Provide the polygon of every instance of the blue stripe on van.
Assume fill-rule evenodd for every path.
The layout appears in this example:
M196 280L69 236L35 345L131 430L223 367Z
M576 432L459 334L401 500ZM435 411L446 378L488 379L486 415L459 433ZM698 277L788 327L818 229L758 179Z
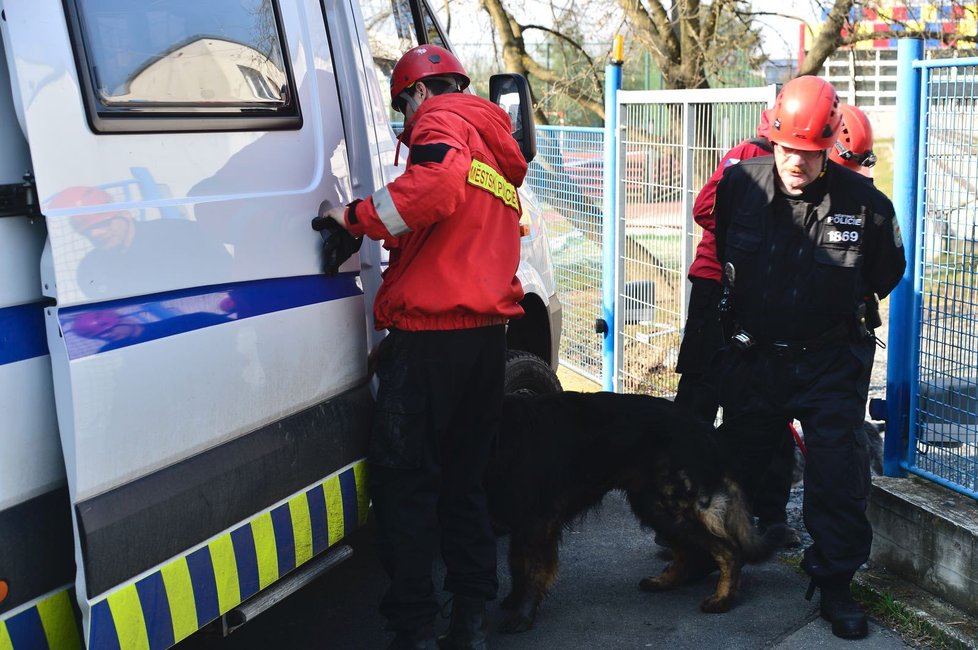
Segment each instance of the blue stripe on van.
M198 624L201 627L220 616L220 610L212 559L208 547L205 546L187 556L187 563L193 587Z
M328 527L326 513L325 493L321 483L307 492L307 499L310 515L310 519L312 535L313 553L317 554L328 548L329 544L328 537Z
M94 650L120 650L120 644L108 601L104 600L92 606L90 617L91 617L88 647Z
M175 644L173 624L170 605L162 574L158 572L149 575L135 584L136 590L143 614L150 650L165 650Z
M276 545L279 576L283 576L287 573L296 568L296 554L292 520L288 502L270 511Z
M353 468L351 468L339 475L343 505L344 527L345 531L352 531L358 529L358 499L355 476Z
M317 275L270 279L185 290L66 308L59 311L59 320L70 359L76 359L216 325L279 311L361 295L356 273L345 273L332 277ZM38 309L41 318L40 337L44 343L43 313ZM0 363L4 362L0 348Z
M230 532L237 569L241 600L245 600L258 592L260 587L257 558L255 543L250 523Z
M10 640L14 649L27 648L42 650L48 650L48 645L39 611L35 606L5 621Z
M3 334L0 338L0 365L8 364L49 354L48 353L44 321L43 303L37 302L31 304L0 308L0 330Z

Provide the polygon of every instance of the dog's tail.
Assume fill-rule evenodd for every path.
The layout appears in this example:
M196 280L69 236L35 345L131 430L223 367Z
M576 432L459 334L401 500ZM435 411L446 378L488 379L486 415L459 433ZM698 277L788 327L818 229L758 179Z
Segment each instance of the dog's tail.
M789 530L785 524L770 526L764 534L760 534L753 524L753 519L747 507L746 499L738 483L726 477L723 481L722 488L711 499L711 507L700 512L705 524L715 535L728 540L740 547L744 562L757 563L767 560L785 543Z

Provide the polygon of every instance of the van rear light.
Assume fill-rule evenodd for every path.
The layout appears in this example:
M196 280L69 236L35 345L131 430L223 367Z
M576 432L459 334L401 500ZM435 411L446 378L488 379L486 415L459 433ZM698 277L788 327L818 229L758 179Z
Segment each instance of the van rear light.
M0 579L0 605L5 600L9 592L8 584L6 580Z

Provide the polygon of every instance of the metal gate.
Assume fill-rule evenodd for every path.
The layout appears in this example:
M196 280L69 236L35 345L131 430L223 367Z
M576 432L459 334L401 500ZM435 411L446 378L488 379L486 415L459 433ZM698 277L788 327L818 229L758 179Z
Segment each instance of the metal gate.
M678 380L675 370L689 290L686 275L702 233L691 217L694 198L728 149L755 135L761 112L773 104L777 88L773 85L759 88L651 91L619 91L618 102L616 205L616 307L614 319L614 375L616 391L674 396Z
M888 474L910 471L978 499L978 129L978 58L925 60L919 42L900 42L898 113L902 129L897 134L894 176L895 203L907 241L908 274L891 298L890 335L891 343L888 372L886 470Z

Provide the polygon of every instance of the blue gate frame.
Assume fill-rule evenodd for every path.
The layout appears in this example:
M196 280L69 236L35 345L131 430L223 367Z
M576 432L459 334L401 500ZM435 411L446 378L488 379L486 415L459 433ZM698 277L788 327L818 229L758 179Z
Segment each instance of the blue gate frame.
M899 128L895 140L894 201L908 256L908 271L890 299L890 348L887 382L887 430L884 454L884 472L892 477L911 472L978 500L978 58L924 60L921 41L903 40L899 43L897 112Z

